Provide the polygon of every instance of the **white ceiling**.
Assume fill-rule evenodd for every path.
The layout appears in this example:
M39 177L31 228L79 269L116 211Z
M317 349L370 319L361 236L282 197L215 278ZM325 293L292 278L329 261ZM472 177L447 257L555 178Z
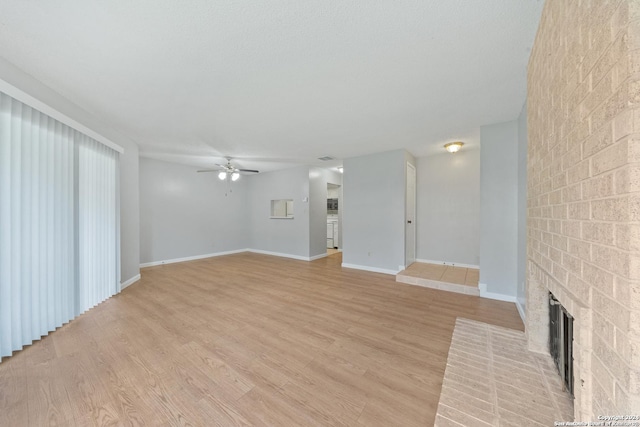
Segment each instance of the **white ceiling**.
M543 4L542 0L420 0L314 1L292 0L249 1L235 0L114 0L106 2L82 0L39 1L0 0L0 55L139 144L142 156L208 167L226 155L235 157L240 167L271 170L302 163L327 166L316 158L327 154L339 159L404 147L418 157L441 150L444 142L461 139L470 145L479 144L478 126L515 119L525 100L527 63Z

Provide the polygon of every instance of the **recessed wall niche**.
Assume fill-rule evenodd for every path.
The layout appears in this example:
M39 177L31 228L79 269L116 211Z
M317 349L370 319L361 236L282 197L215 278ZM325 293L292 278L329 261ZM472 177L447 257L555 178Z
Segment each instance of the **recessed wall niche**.
M293 199L277 199L275 200L271 200L271 211L270 218L275 219L294 219L293 203Z

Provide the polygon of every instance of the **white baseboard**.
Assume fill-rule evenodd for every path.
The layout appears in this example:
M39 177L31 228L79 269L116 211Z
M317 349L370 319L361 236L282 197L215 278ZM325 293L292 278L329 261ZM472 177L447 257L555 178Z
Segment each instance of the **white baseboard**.
M241 249L237 250L220 252L194 256L157 261L145 263L140 264L140 268L148 267L167 264L189 261L202 259L207 258L239 253L248 251L246 249Z
M361 270L379 273L394 275L396 275L399 271L374 267L365 266L345 263L343 263L340 265L344 268L348 268Z
M142 275L138 274L129 279L124 282L121 282L121 290L122 290L136 282L140 280L141 276Z
M516 298L516 306L520 315L521 319L524 322L522 323L526 323L526 313L524 308Z
M317 255L313 257L308 257L290 254L254 249L247 249L246 251L250 252L281 257L288 258L305 261L311 261L327 256L326 253L324 254Z
M422 263L437 264L443 265L460 267L467 268L479 269L479 265L466 264L454 262L441 261L437 260L417 259L416 258L416 262Z
M491 292L487 292L487 284L479 283L478 287L480 291L480 297L490 299L508 302L516 303L517 300L515 296L508 295L495 293Z
M308 257L290 254L254 249L247 248L245 249L241 249L193 256L145 263L140 264L140 268L150 267L160 265L183 262L208 258L247 252L257 253L262 254L288 258L305 261L311 261L328 256L326 253Z

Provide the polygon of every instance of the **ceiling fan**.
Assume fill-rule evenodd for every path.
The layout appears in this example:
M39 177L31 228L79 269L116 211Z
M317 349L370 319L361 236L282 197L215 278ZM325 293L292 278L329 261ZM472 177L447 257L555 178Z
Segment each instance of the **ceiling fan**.
M242 169L237 168L231 164L232 157L224 157L227 161L226 165L220 164L215 164L219 168L213 169L198 170L197 172L218 172L218 178L221 180L228 180L235 181L239 179L241 174L255 174L260 172L258 170Z

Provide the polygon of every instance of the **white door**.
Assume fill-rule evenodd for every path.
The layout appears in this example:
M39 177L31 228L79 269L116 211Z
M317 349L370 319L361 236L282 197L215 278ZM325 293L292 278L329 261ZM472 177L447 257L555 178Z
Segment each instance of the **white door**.
M405 214L406 218L405 225L405 268L415 262L416 252L416 231L415 216L416 194L416 170L414 166L408 163L407 162L406 177L406 205Z

